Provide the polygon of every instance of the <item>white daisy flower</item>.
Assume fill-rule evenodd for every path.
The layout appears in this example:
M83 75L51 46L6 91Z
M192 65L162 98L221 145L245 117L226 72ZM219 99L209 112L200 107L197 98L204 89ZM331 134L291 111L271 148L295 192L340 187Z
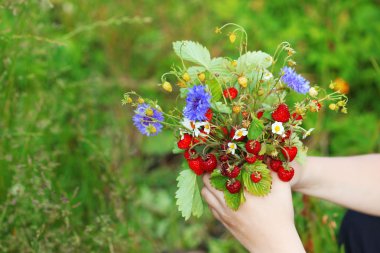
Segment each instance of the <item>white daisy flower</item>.
M282 122L277 122L276 120L276 122L272 124L272 132L275 134L277 134L283 137L284 137L285 134L283 133L285 132L284 128L282 124Z
M262 78L263 81L267 81L271 79L272 77L273 79L273 74L270 72L266 70L263 75Z
M204 128L204 133L208 135L210 134L211 126L209 122L207 121L203 122L202 123L202 124Z
M227 144L228 148L227 152L233 154L235 154L236 148L237 150L237 145L234 143L230 142Z
M233 138L235 140L239 139L244 136L247 136L248 132L246 128L243 128L236 130L234 135Z

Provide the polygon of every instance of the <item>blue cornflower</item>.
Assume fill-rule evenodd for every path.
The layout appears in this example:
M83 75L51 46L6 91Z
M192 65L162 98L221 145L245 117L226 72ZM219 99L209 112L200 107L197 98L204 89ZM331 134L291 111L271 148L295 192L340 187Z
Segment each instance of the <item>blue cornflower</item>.
M191 88L189 88L189 89L186 100L186 105L183 111L184 116L188 119L194 121L203 121L207 119L205 115L211 105L210 103L211 99L211 97L210 93L206 91L206 87L202 85L196 85Z
M310 82L300 75L296 73L294 69L289 67L283 67L282 69L283 75L281 78L282 81L287 84L287 86L299 93L304 94L305 94L309 91L310 87Z
M163 125L161 123L164 119L162 112L161 112L156 109L145 103L144 104L140 104L138 105L136 110L135 111L135 115L133 116L133 120L134 124L142 134L149 136L153 136L158 134L162 129Z

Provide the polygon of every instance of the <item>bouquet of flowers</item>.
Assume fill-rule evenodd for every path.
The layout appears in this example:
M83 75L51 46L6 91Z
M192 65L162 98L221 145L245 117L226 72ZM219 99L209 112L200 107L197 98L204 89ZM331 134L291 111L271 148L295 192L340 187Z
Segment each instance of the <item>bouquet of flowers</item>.
M134 124L141 133L148 136L157 135L165 127L172 128L177 139L174 152L182 152L186 162L177 179L178 187L176 194L178 208L187 220L191 215L200 216L203 212L203 206L198 185L197 177L205 173L211 173L211 185L224 193L226 204L235 211L245 200L245 192L258 196L265 196L271 192L272 170L284 182L290 181L295 173L290 163L295 159L302 163L308 148L300 141L309 135L313 129L306 129L302 127L303 120L311 113L318 113L327 101L331 110L347 113L347 97L338 91L327 93L325 89L315 85L311 86L309 81L297 73L294 68L296 64L293 58L295 51L288 42L284 42L279 45L272 56L262 51L247 51L247 34L243 28L235 24L227 24L216 30L216 34L227 28L234 29L228 35L230 42L234 43L239 39L241 43L236 43L239 54L238 58L221 57L211 58L209 51L197 42L187 41L178 41L173 43L174 52L181 59L181 65L174 67L162 76L160 86L167 92L173 92L173 81L179 90L178 97L184 101L167 112L163 111L156 101L142 98L134 91L125 93L122 102L135 107ZM289 103L289 93L299 93L291 99L298 98L297 102ZM334 83L330 83L330 89L334 89Z

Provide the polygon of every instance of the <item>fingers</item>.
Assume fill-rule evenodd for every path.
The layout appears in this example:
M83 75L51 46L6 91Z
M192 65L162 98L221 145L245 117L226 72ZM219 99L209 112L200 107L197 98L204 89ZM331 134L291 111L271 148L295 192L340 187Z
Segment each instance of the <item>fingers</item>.
M209 174L205 174L203 177L203 181L205 186L210 193L215 196L215 197L218 201L221 207L226 207L225 203L224 198L223 192L220 191L214 188L210 183L210 176Z
M221 206L217 198L216 197L207 187L203 187L201 193L203 197L206 201L210 207L210 208L219 210L221 207Z

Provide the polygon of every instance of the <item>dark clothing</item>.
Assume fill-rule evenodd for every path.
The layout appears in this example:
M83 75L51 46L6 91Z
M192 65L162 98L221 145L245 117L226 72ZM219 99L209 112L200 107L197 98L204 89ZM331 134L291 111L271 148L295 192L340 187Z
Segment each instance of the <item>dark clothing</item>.
M346 253L380 253L380 217L371 216L350 210L348 210L343 220L339 235L339 245L343 245Z

